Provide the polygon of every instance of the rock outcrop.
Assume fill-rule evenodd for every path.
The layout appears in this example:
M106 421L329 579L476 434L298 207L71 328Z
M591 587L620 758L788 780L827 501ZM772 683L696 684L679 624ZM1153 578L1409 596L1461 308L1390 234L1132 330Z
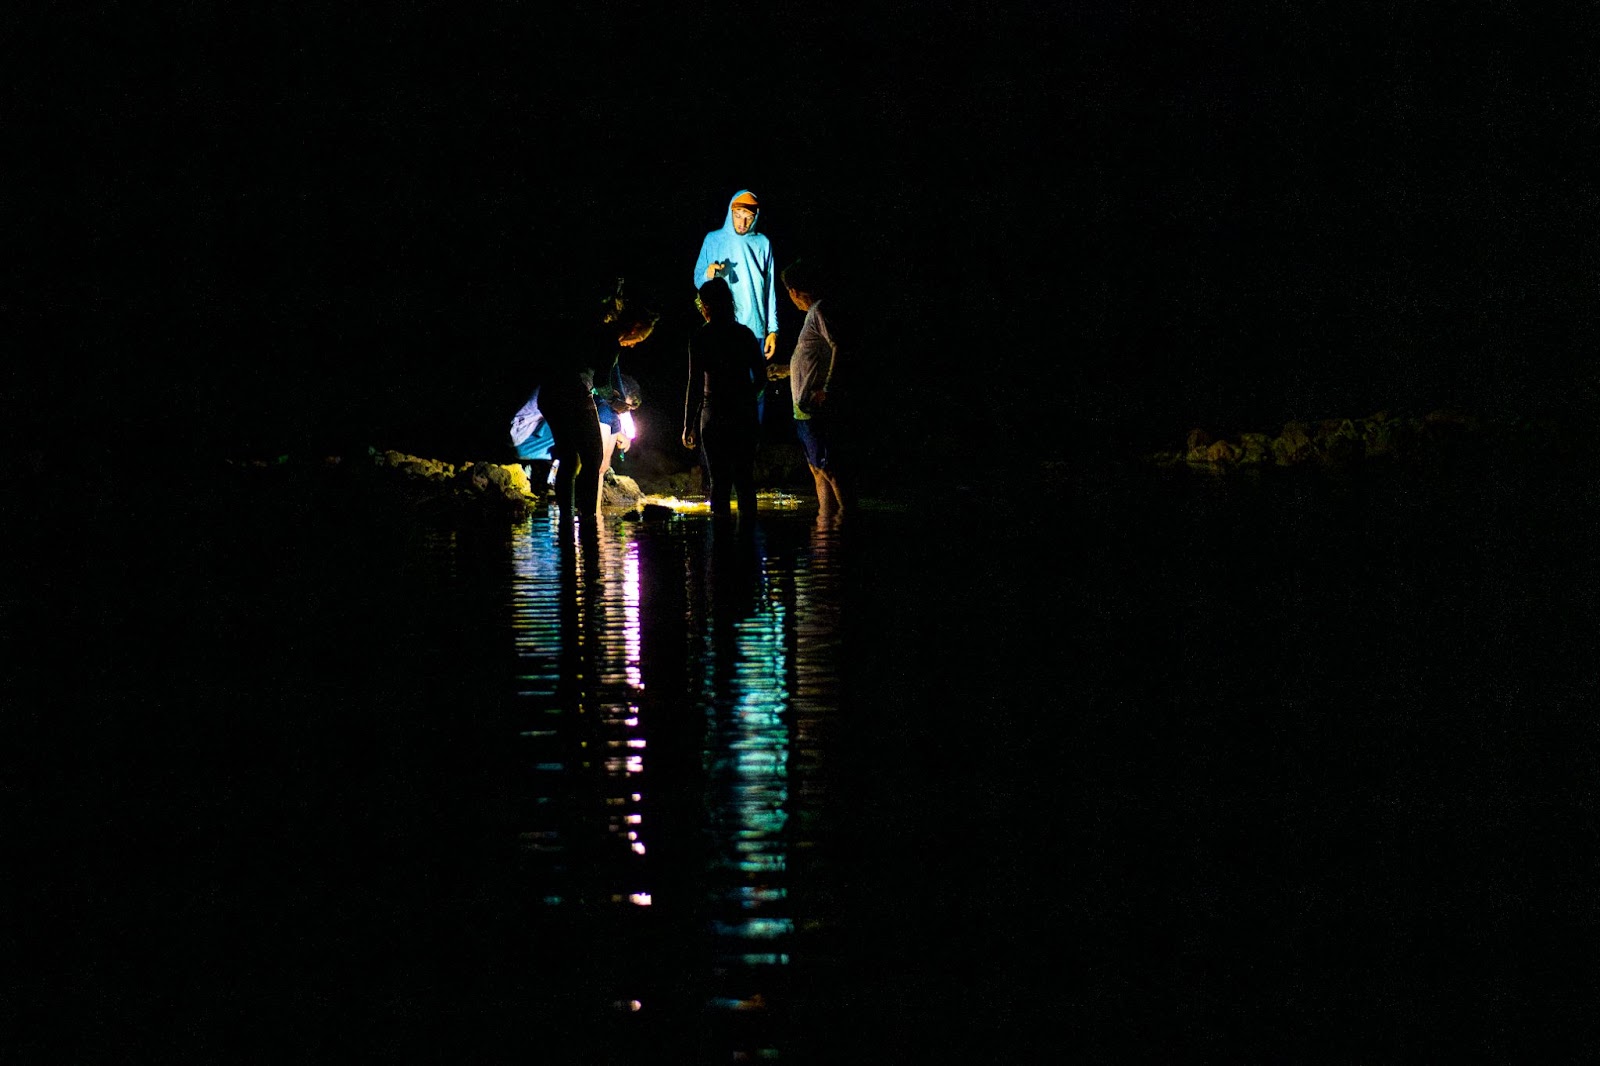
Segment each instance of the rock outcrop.
M1329 419L1313 422L1287 422L1276 435L1246 431L1231 439L1215 439L1202 428L1191 429L1181 450L1156 453L1152 458L1159 466L1185 466L1214 474L1235 469L1274 467L1344 467L1370 460L1400 460L1473 442L1498 447L1549 444L1555 429L1539 423L1496 421L1445 410L1437 410L1418 417L1395 416L1386 411L1358 419Z

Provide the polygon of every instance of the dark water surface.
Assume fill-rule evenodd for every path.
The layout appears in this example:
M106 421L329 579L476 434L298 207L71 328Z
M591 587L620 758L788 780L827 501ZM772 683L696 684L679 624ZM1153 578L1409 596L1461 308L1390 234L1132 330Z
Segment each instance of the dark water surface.
M14 1062L630 1062L1437 1061L1447 1048L1512 1062L1535 1039L1577 1055L1592 1030L1596 917L1596 487L1587 472L1467 463L1336 477L1297 471L1253 482L1127 467L1041 471L989 492L939 487L915 502L876 505L840 534L816 533L804 513L772 513L744 539L697 519L607 524L585 543L549 521L426 520L325 473L210 487L181 515L162 504L85 511L65 562L25 573L9 614L18 733L8 791L21 818L7 838L13 955L24 961L5 986Z

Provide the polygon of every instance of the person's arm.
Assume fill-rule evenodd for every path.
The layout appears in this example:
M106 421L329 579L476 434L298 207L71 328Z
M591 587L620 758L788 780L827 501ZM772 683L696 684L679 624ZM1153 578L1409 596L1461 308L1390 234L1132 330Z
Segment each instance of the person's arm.
M828 349L828 356L820 387L816 392L815 404L820 407L826 402L827 394L832 384L836 368L838 348L826 315L820 307L816 309L816 321L818 332Z
M698 428L703 401L703 377L696 356L692 339L688 348L688 380L686 388L684 414L684 426L681 439L684 446L692 451L698 446Z
M712 259L712 235L708 234L703 241L696 264L694 278L694 287L696 291L707 281L716 276L722 268L722 264Z
M620 357L612 366L610 385L612 394L610 398L614 412L618 404L630 410L635 409L634 397L628 395L627 388L623 373L620 368Z
M824 377L832 359L829 345L820 332L817 313L814 309L808 312L790 360L791 376L791 394L795 404L803 414L811 414L825 397Z
M778 327L777 306L777 297L778 279L775 267L775 259L769 242L767 248L766 262L764 266L764 274L767 279L765 317L767 332L764 343L764 359L770 361L776 355Z

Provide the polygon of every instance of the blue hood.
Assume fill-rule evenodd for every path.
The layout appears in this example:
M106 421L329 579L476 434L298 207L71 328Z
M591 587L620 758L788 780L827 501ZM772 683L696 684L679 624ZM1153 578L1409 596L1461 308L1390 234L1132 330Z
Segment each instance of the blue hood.
M723 276L733 293L736 318L763 341L769 333L776 333L778 324L776 303L777 279L772 249L768 238L757 231L760 214L759 205L754 209L756 217L749 232L741 235L735 231L732 212L733 204L741 195L754 192L742 188L730 197L722 227L705 235L694 272L694 285L696 292L704 282L707 268L714 262L724 264Z

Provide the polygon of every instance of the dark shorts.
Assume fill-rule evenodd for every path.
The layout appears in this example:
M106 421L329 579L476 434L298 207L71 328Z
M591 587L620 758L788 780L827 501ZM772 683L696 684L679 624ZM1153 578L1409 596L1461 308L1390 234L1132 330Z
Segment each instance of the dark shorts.
M832 447L836 434L835 427L831 426L827 419L815 416L809 419L798 419L794 422L798 438L803 448L809 465L817 469L828 472L834 471L836 461Z

